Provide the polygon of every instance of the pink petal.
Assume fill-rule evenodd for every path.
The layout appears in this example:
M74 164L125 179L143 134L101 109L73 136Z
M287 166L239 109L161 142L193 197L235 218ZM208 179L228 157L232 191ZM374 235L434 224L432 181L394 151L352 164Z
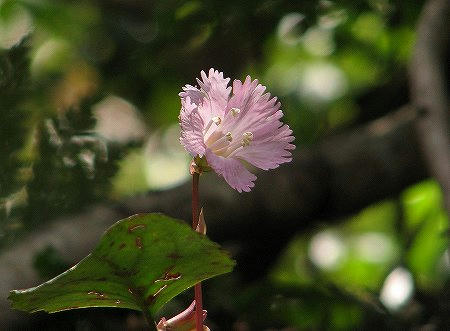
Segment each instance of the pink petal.
M188 84L182 88L184 92L178 93L181 98L182 102L185 102L185 100L188 96L190 98L191 102L198 106L199 105L203 102L204 94L197 88Z
M285 145L281 142L270 142L255 146L251 146L251 148L241 150L239 153L236 153L235 157L244 160L261 169L266 170L277 168L280 164L292 161L292 156L290 152L283 148L292 149L296 147L291 144Z
M228 107L240 108L240 112L238 116L227 115L226 120L223 126L223 131L230 131L236 139L241 139L242 135L247 132L252 132L252 140L249 145L238 149L233 155L233 157L246 161L259 168L266 170L276 168L281 164L292 160L291 151L295 146L291 143L294 139L292 132L288 126L283 124L280 120L283 114L280 108L281 105L276 98L271 98L269 93L265 93L265 87L259 84L257 80L252 81L248 75L243 84L238 80L233 82L233 94L229 102Z
M204 71L201 72L202 80L197 78L198 83L202 89L207 95L206 99L210 102L209 107L214 111L220 111L223 116L223 114L227 105L231 90L231 86L228 88L228 83L230 82L230 78L223 78L223 72L220 72L211 68L207 77Z
M246 169L241 162L233 158L225 158L217 155L213 153L210 149L206 149L206 157L209 164L214 170L218 175L222 176L225 180L232 188L237 190L239 193L243 191L248 192L254 187L254 182L257 177Z
M205 145L203 137L203 131L204 123L199 113L196 105L192 103L188 95L185 100L182 100L182 106L180 114L180 121L181 131L180 142L189 153L194 157L199 155L200 157L204 155L206 146Z
M198 111L205 125L207 125L212 118L218 116L223 119L231 90L231 86L227 86L230 80L229 78L224 78L223 73L211 68L207 76L203 70L201 73L202 80L196 79L201 89L195 87L190 85L185 85L182 89L184 90L179 95L181 99L183 103L187 97L190 97L191 103L197 104Z
M275 122L266 124L267 125L253 132L253 136L254 140L249 145L239 150L234 156L234 157L242 159L261 169L266 170L277 168L280 164L292 161L291 150L295 149L295 145L290 143L295 139L292 135L292 130L287 126L276 120Z
M238 108L242 111L241 116L249 109L248 104L251 103L252 98L261 96L265 89L265 87L261 85L258 85L258 80L254 80L252 81L250 76L247 76L243 84L240 80L233 80L233 94L229 102L227 111L228 110L234 107ZM256 88L257 90L257 95L253 95Z
M251 79L248 75L243 84L238 80L233 81L233 94L229 101L227 109L236 108L240 109L239 115L234 117L227 112L226 125L224 124L224 131L230 131L238 135L248 131L253 132L261 125L265 125L273 115L277 114L281 105L276 98L270 99L270 93L264 93L266 88L259 84L257 80L251 81Z

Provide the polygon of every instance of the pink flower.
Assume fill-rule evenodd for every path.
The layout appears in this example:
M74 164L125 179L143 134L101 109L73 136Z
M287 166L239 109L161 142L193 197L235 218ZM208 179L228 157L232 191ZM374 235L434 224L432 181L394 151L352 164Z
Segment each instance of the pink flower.
M271 98L269 93L264 93L266 88L248 76L243 83L239 80L234 80L232 86L227 86L231 78L224 78L222 73L210 68L208 76L203 70L201 74L202 80L196 79L201 89L187 84L180 94L182 107L180 114L181 137L180 142L195 159L197 164L201 167L211 167L218 175L222 176L228 184L239 192L250 191L257 177L245 168L243 163L247 162L258 168L265 170L276 168L281 164L292 160L291 150L296 147L291 143L294 139L291 128L280 121L283 115L276 97Z

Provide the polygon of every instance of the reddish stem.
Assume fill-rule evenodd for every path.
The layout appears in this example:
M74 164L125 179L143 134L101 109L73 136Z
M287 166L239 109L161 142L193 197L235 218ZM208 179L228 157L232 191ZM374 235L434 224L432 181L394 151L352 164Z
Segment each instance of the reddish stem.
M195 301L196 301L195 305L196 311L195 310L196 320L196 331L202 331L203 329L203 317L202 296L202 291L201 282L197 283L194 288L195 294Z
M192 188L192 227L195 231L197 227L199 220L199 173L195 172L194 171L193 175ZM197 283L194 288L195 296L195 307L196 331L203 331L203 318L202 297L202 293L201 282Z
M193 176L192 187L192 227L195 231L196 230L199 219L199 173L195 172L194 172L192 176Z

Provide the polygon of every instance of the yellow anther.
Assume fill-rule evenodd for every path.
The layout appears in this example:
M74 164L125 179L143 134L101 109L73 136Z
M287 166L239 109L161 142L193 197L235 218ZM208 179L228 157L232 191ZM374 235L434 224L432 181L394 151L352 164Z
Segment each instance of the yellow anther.
M239 114L241 110L238 108L231 108L230 110L233 116L235 117Z
M243 134L242 145L243 147L248 146L253 139L253 133L251 132L246 132Z
M220 125L221 121L221 118L217 116L215 117L214 117L211 119L217 126Z
M232 136L231 132L227 132L225 136L226 136L227 141L231 142L232 140Z

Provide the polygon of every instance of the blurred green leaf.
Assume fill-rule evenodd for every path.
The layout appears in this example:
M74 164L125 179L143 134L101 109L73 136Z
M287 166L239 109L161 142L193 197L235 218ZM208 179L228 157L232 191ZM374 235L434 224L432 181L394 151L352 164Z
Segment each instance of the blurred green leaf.
M146 107L150 115L149 118L150 125L157 127L166 126L174 122L178 117L180 109L180 101L178 97L176 97L181 89L181 87L176 85L174 82L170 83L167 79L159 82L152 91L152 96L150 104Z
M177 9L175 13L175 17L177 20L181 20L195 13L200 9L202 5L200 1L192 0L188 1L187 1Z
M18 44L7 50L0 50L0 238L0 248L7 244L10 238L1 236L8 230L14 231L21 227L22 219L15 219L8 217L14 214L15 206L26 204L27 194L23 187L25 180L30 175L26 167L28 161L21 153L27 142L28 126L27 121L31 118L31 113L24 103L23 95L27 95L30 91L29 66L28 55L30 39L26 38Z
M111 195L115 198L134 195L145 192L149 190L149 184L145 172L146 162L144 153L140 148L135 150L131 150L127 156L118 162L119 169L112 179L112 190Z
M336 287L352 296L355 300L365 304L377 306L377 302L373 294L379 290L387 273L400 257L401 247L395 235L395 222L398 216L395 203L388 201L366 208L342 225L326 228L309 235L303 235L294 239L289 245L270 274L272 281L279 286L289 286L297 288L307 288L317 286L318 281L325 287L329 286Z
M442 195L439 185L433 180L428 180L410 187L401 194L401 205L391 200L369 206L339 225L326 227L307 235L301 235L291 241L270 274L270 279L274 285L293 290L305 291L321 288L348 294L358 304L352 313L351 305L345 305L346 313L342 312L336 302L327 307L329 320L334 329L347 329L351 324L343 327L344 320L355 318L355 324L359 320L361 312L357 306L371 307L375 312L382 311L378 296L393 268L404 263L412 272L416 286L425 291L441 289L449 278L449 268L445 258L448 241L446 233L448 228L448 217L442 205ZM305 310L300 301L291 301L289 307L297 306L299 312ZM282 309L284 316L290 316L289 309Z
M9 297L13 308L29 312L41 311L54 312L71 309L91 307L114 307L141 310L150 318L170 299L200 281L231 271L234 263L227 254L205 236L191 230L187 224L160 214L141 214L119 221L106 232L93 252L75 266L46 283L30 289L12 291Z
M399 215L395 202L391 200L388 200L366 207L358 213L350 218L343 226L343 231L350 233L355 233L367 231L378 231L387 233L391 233L395 231L395 221Z
M439 211L442 197L438 183L432 180L429 180L415 185L407 189L402 195L403 212L405 217L406 226L409 231L415 230L431 214L435 214L438 209Z
M360 40L368 43L375 44L377 40L381 36L384 31L385 25L381 16L372 11L373 12L369 12L363 13L357 17L353 24L352 28L352 32L355 37Z
M360 305L345 293L334 288L326 288L320 279L316 279L313 287L297 288L290 286L278 286L268 282L259 282L242 290L239 294L237 304L245 320L250 323L249 329L254 330L264 329L268 327L279 329L286 327L302 330L349 330L355 328L362 319L362 310Z
M412 237L411 246L406 255L407 261L416 278L417 285L426 289L439 288L449 276L448 268L440 269L440 262L449 243L447 233L449 223L447 214L442 205L442 193L439 184L433 180L429 180L413 186L403 193L402 198L407 234Z
M69 265L64 261L59 253L53 246L49 245L39 252L33 259L33 265L34 269L38 272L41 278L48 278L53 277L58 274L69 268Z
M342 51L338 57L337 62L342 69L346 74L349 80L349 83L353 91L353 93L362 91L376 84L381 74L382 69L381 65L372 58L364 51L358 48L350 48Z
M85 1L77 2L63 2L44 0L37 1L29 0L18 0L17 3L19 3L31 13L37 25L41 26L49 33L63 38L74 39L78 41L83 39L89 31L99 21L99 16L96 8Z

